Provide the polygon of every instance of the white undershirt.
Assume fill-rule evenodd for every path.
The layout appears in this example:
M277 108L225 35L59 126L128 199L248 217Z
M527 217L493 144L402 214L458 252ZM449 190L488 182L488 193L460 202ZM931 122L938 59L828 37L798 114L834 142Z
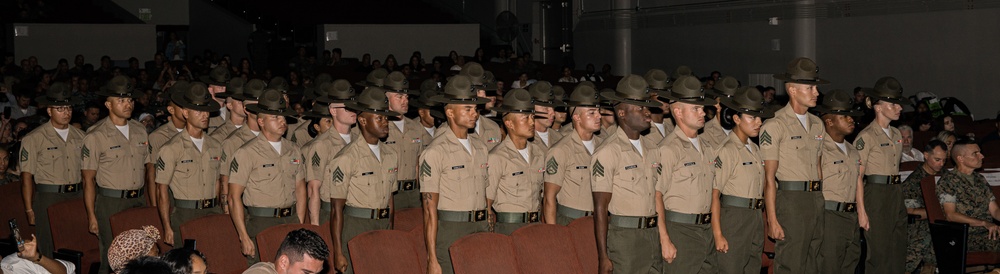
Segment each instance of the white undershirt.
M433 127L428 128L428 127L423 128L428 132L430 136L434 136L435 128Z
M518 150L518 151L524 159L526 162L530 163L530 160L528 152L528 148L527 146L523 149Z
M115 126L124 136L128 141L129 137L129 126L127 123L123 126Z
M204 139L202 138L189 137L194 144L200 153L202 150L203 149Z
M802 125L805 130L808 131L809 129L807 121L807 117L808 118L806 114L798 115L800 114L795 114L798 119Z
M839 149L846 154L846 144L843 142L835 142Z
M723 129L724 132L727 136L731 134L733 130L731 130Z
M351 134L340 134L338 131L338 133L341 137L346 143L350 143L352 141Z
M282 145L280 141L276 142L272 142L268 141L270 144L279 155L281 154L281 151Z
M593 154L594 150L594 144L593 140L588 140L590 141L582 141L589 154Z
M397 121L392 121L395 125L400 131L400 132L404 132L404 120L399 120Z
M629 139L629 140L637 151L639 152L640 156L644 155L643 154L643 151L640 140L639 139L633 140Z
M546 146L549 146L549 132L540 132L536 131L535 130L536 134Z
M228 112L226 107L223 106L225 105L224 103L222 108L220 108L220 115L219 117L224 121L226 121L227 120Z
M54 129L64 142L65 141L66 141L68 137L69 128L61 129L55 128L53 127Z
M26 114L28 113L29 109L18 109L23 113L21 114Z
M179 133L185 129L182 128L178 128L176 129L178 133Z
M745 146L748 150L748 152L749 150L752 154L753 152L752 146L748 143L749 144L745 144Z
M889 137L891 138L891 133L890 128L882 128L883 132Z
M691 142L698 152L702 152L701 148L700 147L700 142L698 137L694 137L696 138L689 138L690 142Z
M255 131L251 130L251 133L255 135L255 136L259 136L261 132L259 131Z
M658 130L661 136L665 135L665 131L664 124L662 123L658 123L652 122L653 126Z
M478 119L476 122L475 129L475 133L481 135L480 125L480 121Z
M458 139L459 142L463 145L467 152L471 154L471 145L468 139Z
M235 125L234 124L235 128L239 129L242 128L243 125Z
M379 162L381 162L380 147L378 143L374 144L368 144L368 146L375 156Z

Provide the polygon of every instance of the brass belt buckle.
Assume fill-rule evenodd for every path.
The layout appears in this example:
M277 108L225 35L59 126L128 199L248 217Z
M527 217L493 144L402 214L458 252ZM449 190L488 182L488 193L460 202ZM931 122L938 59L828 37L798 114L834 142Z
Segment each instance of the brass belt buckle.
M373 210L373 214L372 219L384 219L389 217L389 209L385 208L386 209L377 209Z
M407 190L407 191L415 189L415 182L413 181L408 181L403 183L403 190Z
M763 207L764 201L763 199L755 199L755 203L752 203L751 208L752 209L759 209Z
M538 222L539 220L538 216L539 216L538 212L531 212L527 213L527 218L528 222L533 223Z
M809 187L809 191L820 191L822 190L822 186L821 181L808 181Z
M137 198L139 195L139 191L137 190L127 190L125 194L125 198Z
M214 207L215 203L214 199L206 199L201 201L199 209L211 208Z
M854 212L856 211L855 204L856 203L846 203L845 210L845 212Z
M656 227L657 225L657 217L644 217L645 220L640 219L641 225L640 223L640 228L649 228ZM644 226L641 224L644 223Z
M291 212L290 208L284 208L282 209L278 209L279 213L278 211L277 217L286 217L291 216Z
M892 175L891 177L890 175L890 180L891 184L901 184L900 177L899 175Z
M74 184L69 184L71 185L66 185L64 186L60 189L62 193L75 192L76 190L76 185Z
M701 222L697 224L705 224L710 223L711 219L711 214L698 214L700 215L699 218Z
M486 211L484 210L477 210L471 212L473 216L473 221L477 222L486 220Z

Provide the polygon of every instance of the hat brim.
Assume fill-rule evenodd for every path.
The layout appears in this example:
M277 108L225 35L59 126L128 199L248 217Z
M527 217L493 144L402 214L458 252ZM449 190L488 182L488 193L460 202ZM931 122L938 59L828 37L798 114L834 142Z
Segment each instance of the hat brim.
M219 111L221 107L217 101L213 100L209 101L206 105L201 106L192 104L185 100L184 99L184 93L178 92L170 94L170 98L174 103L182 108L187 109L197 110L198 111L215 112Z
M601 103L599 102L582 102L566 101L566 107L591 107L598 108L602 107Z
M897 104L904 105L912 105L912 102L908 98L904 97L898 98L880 97L880 95L874 94L874 89L870 88L862 88L862 92L869 97L881 101L885 101Z
M34 99L39 105L52 106L67 106L80 104L84 101L82 99L74 97L70 97L67 101L60 101L58 102L49 100L47 96L41 96Z
M142 95L138 92L133 91L127 94L113 93L110 92L106 90L101 90L96 93L96 94L100 96L109 97L133 98L137 98L141 96Z
M763 118L770 118L774 117L775 113L772 109L764 105L760 105L760 110L753 110L746 108L742 106L736 106L733 101L729 98L724 98L720 103L724 105L737 112L751 115L756 117Z
M293 116L297 114L293 109L287 108L281 111L267 110L260 108L258 104L246 104L246 109L251 112L257 114L268 114L282 116L287 116L285 117Z
M492 110L502 114L515 113L536 114L548 114L543 112L538 112L533 109L528 110L522 109L514 109L507 106L497 106L499 107L494 107Z
M373 109L360 106L355 100L351 102L345 103L345 108L355 111L360 112L366 112L378 114L387 116L396 117L401 115L401 114L393 111Z
M714 105L718 102L716 100L708 97L697 99L683 99L671 96L671 92L664 92L667 94L658 94L658 96L661 100L665 99L668 103L672 103L677 102L705 106ZM661 104L657 103L656 107L661 107Z
M385 89L386 92L397 93L409 95L419 95L419 90L410 89L398 90L393 90L384 86L381 88Z
M199 80L204 83L208 85L210 85L223 86L224 87L228 85L228 83L215 81L208 75L204 75L200 77L199 76Z
M773 74L773 78L786 82L803 84L816 85L823 85L831 83L827 80L820 78L813 80L794 79L786 73L782 74Z
M314 99L316 100L314 101L327 104L338 103L347 103L352 101L354 100L350 98L346 99L335 99L331 98L328 96L322 96Z
M600 95L608 100L615 102L622 103L630 104L647 107L656 107L661 106L661 103L650 100L640 100L628 99L617 96L614 92L610 91L600 92Z
M453 99L445 97L444 94L439 94L430 98L430 100L438 103L445 104L458 104L477 105L486 104L490 101L485 98L475 97L468 99Z
M834 110L822 105L819 105L811 109L821 114L831 114L844 115L848 116L857 117L864 116L864 112L860 110L856 109L844 110Z
M719 98L730 98L731 96L713 88L714 89L707 89L705 92L706 97Z
M432 106L419 101L420 100L412 100L408 102L411 107L426 109L434 109L438 107L436 106Z
M304 112L303 115L304 117L321 118L332 118L332 116L329 112L325 113L323 113L312 111L306 111L308 112Z

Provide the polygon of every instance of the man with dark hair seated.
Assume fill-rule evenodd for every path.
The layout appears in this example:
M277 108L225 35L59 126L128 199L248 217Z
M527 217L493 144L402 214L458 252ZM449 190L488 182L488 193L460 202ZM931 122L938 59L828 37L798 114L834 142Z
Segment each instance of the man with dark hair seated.
M129 261L122 270L121 270L116 274L173 274L171 267L166 261L158 257L144 256Z
M167 252L162 257L171 267L173 270L173 274L204 274L209 273L207 270L207 261L204 255L197 250L185 248L177 248Z
M931 246L930 230L926 221L927 216L920 183L926 176L934 176L943 171L948 172L943 167L947 159L947 146L944 142L937 140L931 140L926 146L923 153L924 162L905 179L903 183L904 204L909 215L907 228L908 242L906 261L906 267L907 273L913 273L922 262L923 266L920 273L934 273L936 262L934 252Z
M262 262L255 264L242 273L247 274L271 274L302 273L318 273L323 270L324 264L329 255L329 250L327 245L323 239L316 233L312 231L304 229L299 229L289 233L282 242L274 259L275 263L266 262Z
M994 224L993 220L1000 220L1000 210L988 183L983 175L974 170L982 167L983 157L979 146L972 139L962 138L953 144L952 156L956 166L954 170L943 175L938 182L937 193L947 220L952 222L965 223L970 225L968 233L968 251L1000 251L1000 226Z

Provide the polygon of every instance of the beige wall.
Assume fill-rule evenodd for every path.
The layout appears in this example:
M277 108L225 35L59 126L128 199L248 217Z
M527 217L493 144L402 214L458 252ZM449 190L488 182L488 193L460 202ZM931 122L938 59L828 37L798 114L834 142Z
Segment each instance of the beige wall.
M323 30L319 35L319 41L324 41L324 50L331 50L335 48L341 48L345 58L361 58L364 53L370 53L373 59L384 60L388 54L393 54L400 65L407 63L413 51L421 51L423 58L429 62L434 56L447 56L452 49L462 55L471 56L479 45L479 26L475 24L387 25L324 25ZM325 36L326 32L336 31L338 40L332 41L326 41Z
M154 25L137 24L15 24L15 27L24 26L28 28L28 36L18 36L14 38L14 47L17 60L33 56L37 57L40 65L44 68L49 69L56 67L59 58L66 58L72 67L73 58L78 54L82 54L86 59L87 63L98 65L101 56L108 55L114 60L126 60L130 57L136 57L142 61L151 60L156 50L156 34Z

